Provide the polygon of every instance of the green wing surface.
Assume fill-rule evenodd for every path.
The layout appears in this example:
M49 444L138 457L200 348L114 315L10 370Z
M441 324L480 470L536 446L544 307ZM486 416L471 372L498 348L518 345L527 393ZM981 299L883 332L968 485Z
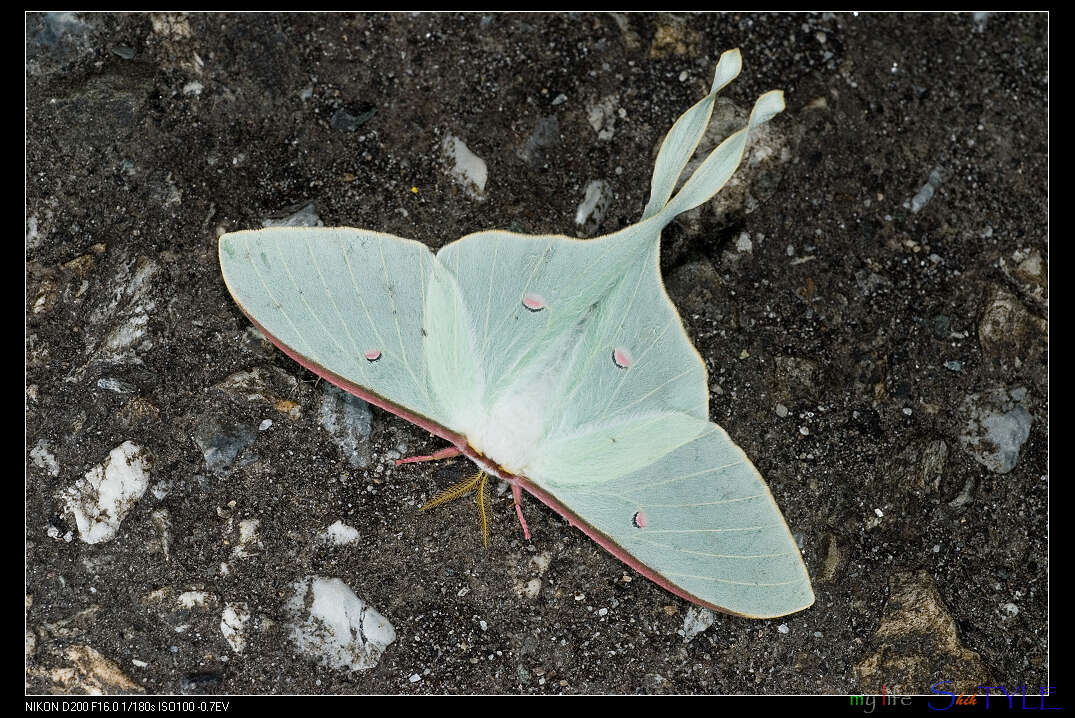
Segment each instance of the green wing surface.
M587 534L596 531L630 556L624 559L652 579L712 607L749 617L774 617L804 609L814 602L813 592L797 546L765 482L743 452L718 425L684 416L667 415L644 418L637 427L619 426L577 437L574 446L559 446L566 456L600 456L611 442L642 428L658 444L675 447L649 465L635 465L614 478L588 482L564 481L551 465L555 475L529 477L588 524Z
M706 419L709 410L704 364L692 346L661 283L658 266L657 222L650 221L595 240L577 240L564 237L535 237L498 232L471 235L442 249L437 258L459 279L458 286L474 331L476 359L487 388L478 404L485 412L505 397L513 397L530 387L541 386L540 438L589 423L644 410L675 409ZM613 354L619 348L631 357L630 368L615 365ZM525 298L536 298L543 306L537 311L527 308Z
M226 285L241 308L274 338L297 353L301 358L410 411L444 426L449 417L432 389L423 346L423 317L426 291L438 266L434 255L422 243L364 230L345 228L271 228L225 234L219 242L220 261Z

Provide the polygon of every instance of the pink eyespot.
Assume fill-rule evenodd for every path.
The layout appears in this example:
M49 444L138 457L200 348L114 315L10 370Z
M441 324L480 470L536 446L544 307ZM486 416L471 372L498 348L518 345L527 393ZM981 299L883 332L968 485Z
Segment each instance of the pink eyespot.
M620 368L623 369L629 368L633 363L633 359L629 351L622 347L616 347L612 353L612 359L615 365Z
M645 528L647 525L647 520L645 515L643 511L638 511L633 515L632 520L633 525L637 528Z
M536 312L540 311L546 307L545 299L541 295L534 293L528 293L523 296L522 302L523 306L528 310L532 312Z
M375 349L376 350L371 350L364 353L364 357L371 362L376 362L381 358L382 354L380 351Z

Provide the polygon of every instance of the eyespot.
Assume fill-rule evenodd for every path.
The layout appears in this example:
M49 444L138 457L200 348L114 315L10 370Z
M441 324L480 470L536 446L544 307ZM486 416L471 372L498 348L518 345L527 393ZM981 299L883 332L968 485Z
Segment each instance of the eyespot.
M612 360L615 365L620 368L623 369L629 368L633 363L633 359L629 351L625 348L621 347L616 347L612 353Z
M638 511L633 515L632 520L632 524L637 528L645 528L647 525L647 519L643 511Z
M543 310L546 306L545 299L540 294L532 293L528 293L523 296L522 302L523 306L528 310L532 312L537 312Z
M382 355L381 351L374 349L364 353L364 357L370 362L375 362L379 360Z

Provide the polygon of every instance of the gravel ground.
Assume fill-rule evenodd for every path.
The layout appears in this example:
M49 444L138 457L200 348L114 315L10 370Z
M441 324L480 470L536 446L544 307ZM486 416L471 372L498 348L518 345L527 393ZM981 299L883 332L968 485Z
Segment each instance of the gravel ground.
M272 693L810 693L929 692L931 683L1047 686L1048 312L1047 181L1048 16L1040 14L220 15L30 13L26 18L26 687L29 692ZM416 508L466 472L460 460L395 467L392 459L442 446L422 430L332 390L259 337L226 293L215 253L219 234L276 222L364 227L416 239L434 248L484 227L593 237L637 221L647 198L654 150L677 115L703 96L720 51L741 47L745 69L717 108L728 127L762 91L782 87L789 107L759 135L734 186L665 230L661 263L669 292L710 371L711 414L756 462L801 544L818 598L813 607L777 620L748 620L698 610L631 571L542 504L527 502L531 542L515 526L510 492L497 494L490 547L484 550L470 501L419 513ZM453 158L459 142L484 163L486 177L460 178Z

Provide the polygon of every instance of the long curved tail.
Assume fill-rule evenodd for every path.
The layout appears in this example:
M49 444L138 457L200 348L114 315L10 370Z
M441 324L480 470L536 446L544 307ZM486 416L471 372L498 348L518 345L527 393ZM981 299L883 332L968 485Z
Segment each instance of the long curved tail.
M717 65L710 93L681 116L667 134L656 159L651 185L651 195L642 217L642 221L659 214L665 217L662 226L676 216L705 202L719 191L740 165L746 147L749 131L767 121L785 108L782 90L776 90L765 93L756 100L747 125L724 140L697 168L673 198L672 193L685 167L693 155L710 120L717 94L739 74L742 64L740 52L736 49L723 53Z

